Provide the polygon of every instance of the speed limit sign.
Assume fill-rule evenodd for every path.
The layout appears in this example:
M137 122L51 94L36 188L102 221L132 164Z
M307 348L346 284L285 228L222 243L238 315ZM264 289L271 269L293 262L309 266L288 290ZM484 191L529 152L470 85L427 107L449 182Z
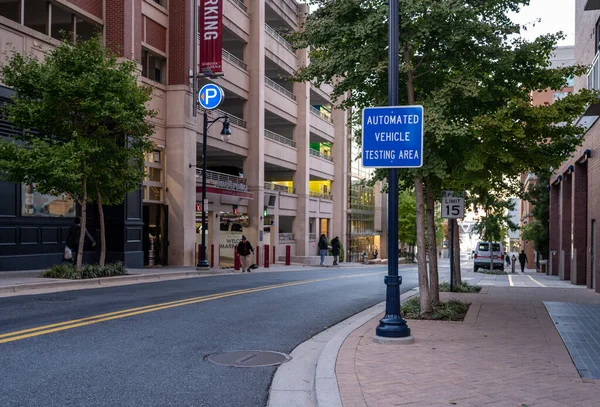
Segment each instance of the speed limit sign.
M441 210L442 214L442 218L454 218L459 219L464 218L464 192L444 191L443 193Z

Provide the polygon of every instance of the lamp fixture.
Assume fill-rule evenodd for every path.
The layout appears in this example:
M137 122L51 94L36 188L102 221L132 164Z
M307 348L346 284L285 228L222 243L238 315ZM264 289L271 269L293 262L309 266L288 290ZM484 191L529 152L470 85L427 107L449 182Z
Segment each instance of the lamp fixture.
M223 124L223 127L221 131L221 137L224 142L228 142L232 133L229 127L230 126L229 117L225 116Z

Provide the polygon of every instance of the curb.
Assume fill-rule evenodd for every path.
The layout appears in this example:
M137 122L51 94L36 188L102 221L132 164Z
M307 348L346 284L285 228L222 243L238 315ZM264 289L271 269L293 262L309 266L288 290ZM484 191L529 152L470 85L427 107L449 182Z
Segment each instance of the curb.
M339 350L346 339L351 333L386 310L384 301L349 318L322 332L297 346L291 353L292 359L288 362L281 365L276 371L271 384L267 407L306 407L310 406L323 407L342 407L341 399L335 372L335 367ZM404 293L402 302L418 294L418 286Z

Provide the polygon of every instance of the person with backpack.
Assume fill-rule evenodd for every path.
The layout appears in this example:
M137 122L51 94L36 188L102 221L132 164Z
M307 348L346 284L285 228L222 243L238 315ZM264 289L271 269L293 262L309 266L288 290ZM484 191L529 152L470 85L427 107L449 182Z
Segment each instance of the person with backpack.
M328 242L325 234L321 234L318 244L318 246L320 254L320 265L324 267L325 256L327 255L327 251L329 244Z
M338 258L340 254L340 250L341 244L339 239L340 238L336 236L331 242L332 251L333 257L333 264L334 266L338 265Z
M254 249L250 243L247 239L245 235L242 235L242 239L239 243L237 247L237 253L240 257L241 261L242 272L246 271L251 272L252 256Z

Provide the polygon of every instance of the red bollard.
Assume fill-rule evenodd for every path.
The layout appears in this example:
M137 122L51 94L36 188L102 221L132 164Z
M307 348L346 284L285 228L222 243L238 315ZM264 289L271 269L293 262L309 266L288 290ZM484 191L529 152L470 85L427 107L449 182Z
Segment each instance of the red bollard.
M265 245L264 248L264 266L265 268L269 268L269 245Z
M234 270L240 270L241 266L241 261L240 257L238 253L235 253L234 256Z
M291 264L291 246L287 245L286 246L286 252L285 261L285 265L288 266Z
M272 250L273 252L273 257L272 264L276 264L276 249L275 251L276 246L274 245Z
M260 251L258 246L255 248L256 252L256 266L260 266L260 258L259 251Z
M214 267L214 244L211 244L211 249L210 266L213 267Z

